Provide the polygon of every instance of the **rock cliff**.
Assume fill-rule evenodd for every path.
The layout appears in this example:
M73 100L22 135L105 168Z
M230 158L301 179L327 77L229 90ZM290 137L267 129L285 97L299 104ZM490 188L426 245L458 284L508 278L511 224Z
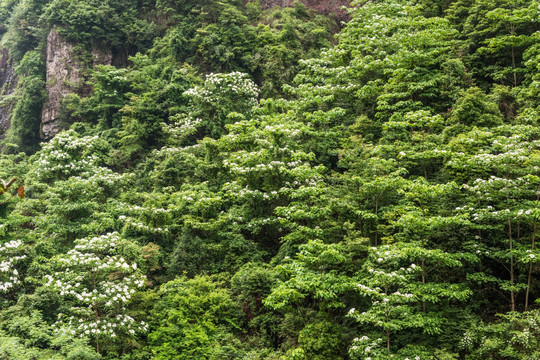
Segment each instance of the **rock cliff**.
M5 49L0 49L0 137L3 137L10 124L9 118L14 102L13 98L9 96L12 95L16 88L17 80L14 70L12 60L10 59L8 51Z
M90 90L85 83L85 76L88 68L87 64L83 63L74 51L74 46L61 38L56 28L52 28L47 38L46 59L46 84L47 98L43 106L41 126L41 137L44 139L51 139L60 129L60 125L58 115L62 99L67 95L71 93L76 93L80 95L86 95ZM112 61L112 57L109 51L93 48L92 53L93 61L92 65L110 65Z

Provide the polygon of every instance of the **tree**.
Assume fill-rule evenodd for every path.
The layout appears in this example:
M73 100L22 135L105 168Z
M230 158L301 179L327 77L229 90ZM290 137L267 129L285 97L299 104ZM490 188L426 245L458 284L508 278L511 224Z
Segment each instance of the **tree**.
M258 99L259 90L253 81L249 79L248 75L240 72L234 72L232 73L220 73L208 75L203 86L198 86L191 89L184 93L190 100L191 106L188 115L191 121L200 122L201 126L204 130L204 135L212 137L216 139L224 134L226 125L236 120L240 117L245 118L249 118L254 108L258 103Z
M512 313L499 315L497 320L489 324L483 323L474 324L471 328L466 331L462 339L461 344L462 349L467 353L466 357L474 360L490 358L525 359L533 359L540 356L538 340L540 336L538 329L535 325L539 320L540 315L537 309L521 313Z
M428 261L440 267L453 268L462 266L459 255L452 255L439 250L429 250L421 248L416 244L397 243L390 245L382 245L378 247L372 247L369 252L368 258L358 279L357 288L358 292L371 300L371 305L365 310L353 308L349 311L349 315L361 324L365 324L377 328L385 341L385 350L380 350L383 357L388 356L400 349L392 345L391 337L407 329L418 329L428 335L437 335L443 333L444 311L433 310L427 311L424 303L439 304L447 300L456 301L464 301L471 295L470 290L459 284L425 282L424 278L419 282L417 277L425 272L425 268L415 264L419 260ZM382 345L380 340L374 344L363 338L352 345L357 347L352 353L365 351L369 347ZM420 309L415 305L419 302L423 303ZM373 331L368 328L366 332L371 335Z
M116 337L132 337L139 332L144 332L148 331L148 325L143 321L138 321L129 315L128 308L136 291L145 285L145 277L138 268L136 262L129 262L123 257L122 250L129 250L130 244L123 239L116 233L110 233L105 235L75 240L75 247L66 254L57 255L53 260L54 267L57 271L51 275L46 275L47 281L45 285L57 291L64 301L65 307L65 313L59 313L57 321L54 325L59 332L66 332L82 337L91 337L96 347L96 351L100 353L100 344L114 342Z
M156 304L152 313L154 319L149 337L152 351L155 359L162 360L174 358L179 359L202 359L215 360L230 357L241 356L242 352L235 348L236 344L232 341L232 334L238 327L239 309L233 301L231 292L219 279L206 276L198 276L191 279L181 277L162 285L159 292L161 297Z
M130 174L118 174L103 166L110 146L106 141L95 136L81 136L72 130L58 134L35 155L27 186L32 198L28 200L29 208L42 212L43 216L36 220L36 226L39 231L56 239L55 245L59 248L70 248L72 241L78 238L110 231L113 227L113 222L107 209L112 201L129 182Z
M355 284L353 278L347 275L346 268L348 260L341 244L324 244L321 240L309 242L299 246L299 251L294 259L284 259L283 263L275 268L282 278L273 286L272 291L264 301L265 306L285 313L290 317L289 321L298 326L298 346L289 350L290 358L307 359L323 359L332 358L339 359L343 358L344 339L343 316L341 309L347 306L347 299L354 290ZM289 329L294 337L294 329Z
M470 274L471 280L482 282L490 282L509 294L510 311L517 311L517 294L529 287L518 277L520 261L528 264L536 259L533 253L536 235L535 208L539 183L538 182L537 131L535 127L519 125L515 126L500 126L491 131L472 131L456 138L451 145L456 150L466 149L467 153L458 151L447 165L450 171L464 178L463 188L470 194L465 206L455 209L460 213L469 215L476 233L476 241L472 250L500 264L502 268L490 267L492 273ZM508 274L502 279L497 276L499 272ZM527 291L526 302L528 306L529 291ZM530 245L525 244L526 238Z
M514 87L519 86L523 78L523 53L530 46L534 44L534 33L539 29L535 21L538 16L537 2L529 0L499 0L494 2L482 0L468 1L470 0L455 1L449 8L449 18L460 31L463 42L464 58L465 62L477 79L479 84L483 87L492 82Z

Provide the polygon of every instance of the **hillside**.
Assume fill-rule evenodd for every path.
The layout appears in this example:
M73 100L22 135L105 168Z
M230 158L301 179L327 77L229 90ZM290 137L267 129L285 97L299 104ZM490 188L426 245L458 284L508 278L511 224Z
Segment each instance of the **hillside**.
M537 243L540 214L540 9L539 0L413 0L353 1L345 12L342 1L140 0L0 0L0 134L0 359L116 360L221 359L268 360L427 360L540 359L540 253Z

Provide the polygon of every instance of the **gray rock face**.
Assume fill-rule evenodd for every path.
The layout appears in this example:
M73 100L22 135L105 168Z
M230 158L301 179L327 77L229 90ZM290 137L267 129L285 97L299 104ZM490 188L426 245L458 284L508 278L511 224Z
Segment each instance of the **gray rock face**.
M85 74L88 66L76 57L74 50L74 46L62 39L55 28L52 28L47 38L46 61L46 84L47 97L43 106L41 124L41 137L44 139L51 139L60 129L60 124L58 118L59 109L63 98L70 93L75 93L80 95L84 95L88 94L90 90L84 82L85 78ZM93 65L103 64L104 65L110 65L112 61L112 56L109 52L93 48L92 50L93 60Z
M10 114L15 101L10 97L16 89L17 81L12 62L9 56L7 49L0 49L0 138L2 138L10 125Z

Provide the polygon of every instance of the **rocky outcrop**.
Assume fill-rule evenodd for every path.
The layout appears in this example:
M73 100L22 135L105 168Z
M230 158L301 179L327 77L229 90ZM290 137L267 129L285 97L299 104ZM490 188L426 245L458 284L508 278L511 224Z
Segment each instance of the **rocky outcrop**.
M343 21L348 20L349 16L347 12L342 10L343 6L350 7L350 0L298 0L302 3L306 5L306 7L313 9L323 14L327 15L331 13L335 14L338 18L338 19ZM271 8L277 6L283 7L287 7L291 6L297 0L261 0L261 5L263 9Z
M9 56L8 49L0 49L0 137L4 137L3 136L11 124L9 119L12 108L14 104L14 99L9 95L12 95L16 88L17 80L13 66L13 63Z
M63 98L70 93L75 93L80 95L84 95L88 94L90 90L85 83L85 75L89 66L81 61L75 53L73 45L61 38L56 28L52 28L47 38L46 59L46 84L47 97L42 110L41 127L41 137L44 139L51 139L60 129L60 123L58 117L60 106ZM93 65L103 64L104 65L110 65L112 61L112 57L109 51L92 48Z

